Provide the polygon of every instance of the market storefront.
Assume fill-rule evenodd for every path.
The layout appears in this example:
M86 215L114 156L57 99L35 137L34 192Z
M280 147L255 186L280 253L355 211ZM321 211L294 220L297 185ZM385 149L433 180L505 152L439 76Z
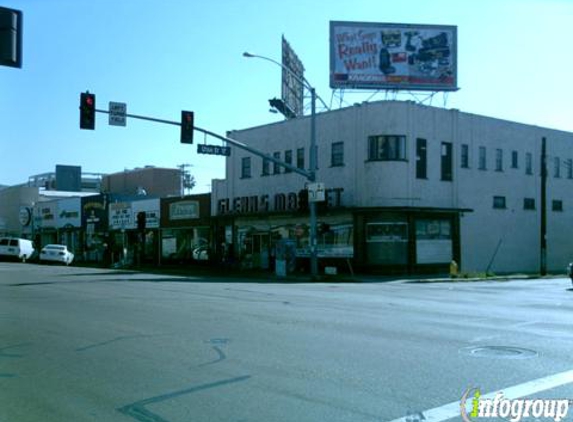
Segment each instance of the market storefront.
M218 248L218 255L222 261L244 268L275 270L277 258L282 259L281 254L294 257L295 264L291 265L290 271L308 271L310 256L310 228L308 202L302 191L297 193L293 192L228 199L220 199L217 204L217 214L215 230ZM317 251L321 266L334 265L347 267L354 256L354 226L352 213L342 206L343 189L327 189L325 201L317 206Z

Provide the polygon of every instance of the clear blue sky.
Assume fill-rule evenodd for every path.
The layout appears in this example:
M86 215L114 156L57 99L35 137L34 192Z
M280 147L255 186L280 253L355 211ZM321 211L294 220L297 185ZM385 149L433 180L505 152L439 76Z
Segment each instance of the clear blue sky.
M173 167L182 163L193 164L191 171L199 182L193 192L208 192L211 179L224 177L224 157L197 155L195 146L179 144L179 127L129 120L126 128L107 126L107 116L98 113L95 131L79 130L79 93L88 89L97 95L98 108L106 108L109 101L127 102L128 112L178 121L181 109L194 110L197 125L219 133L279 121L280 116L269 113L268 99L280 95L280 69L268 62L241 57L246 50L280 60L283 33L306 67L306 77L329 104L332 94L329 84L329 20L458 25L458 91L447 96L447 107L469 112L573 132L572 106L573 46L571 35L573 0L408 0L252 1L230 0L209 1L191 0L0 0L0 5L23 10L25 24L23 69L0 67L0 184L24 183L30 175L53 171L56 164L81 165L84 171L109 173L146 165ZM347 103L367 100L373 92L345 93ZM434 100L433 105L444 105L441 96ZM196 142L203 142L202 136L196 133ZM383 93L370 100L383 100ZM220 144L211 138L207 143Z

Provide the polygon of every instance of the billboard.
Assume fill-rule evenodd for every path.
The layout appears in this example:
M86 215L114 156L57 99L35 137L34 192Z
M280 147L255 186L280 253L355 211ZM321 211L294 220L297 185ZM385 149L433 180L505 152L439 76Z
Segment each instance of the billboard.
M288 108L298 117L303 116L304 112L303 105L303 101L304 89L302 81L304 80L304 67L301 61L283 35L282 40L282 88L281 92L283 101Z
M82 171L81 166L60 165L56 165L56 189L62 191L77 192L81 192L81 179Z
M457 26L351 22L330 21L330 88L407 90L452 91L457 90Z

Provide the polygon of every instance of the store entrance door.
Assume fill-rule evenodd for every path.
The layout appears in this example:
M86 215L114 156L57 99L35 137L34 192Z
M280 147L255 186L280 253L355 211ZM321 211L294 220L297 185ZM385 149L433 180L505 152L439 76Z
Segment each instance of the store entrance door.
M253 266L256 268L269 269L269 241L270 237L268 233L256 233L252 235L253 239L253 253L252 251Z

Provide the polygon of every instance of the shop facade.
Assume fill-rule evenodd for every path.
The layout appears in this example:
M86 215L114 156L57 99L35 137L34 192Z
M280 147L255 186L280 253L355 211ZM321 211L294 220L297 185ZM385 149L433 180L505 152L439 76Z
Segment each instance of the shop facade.
M56 225L57 235L57 243L66 245L71 252L80 259L83 259L84 253L84 244L81 215L82 203L82 198L78 197L68 198L56 200L57 206Z
M446 272L453 260L465 272L537 272L540 266L541 184L541 143L547 141L547 265L549 271L562 270L571 259L573 240L564 234L573 230L573 203L568 199L573 183L573 134L566 132L408 102L380 101L317 114L317 181L324 183L327 190L327 202L318 205L318 260L326 264L337 259L338 267L393 273ZM216 235L232 247L235 257L244 267L271 268L277 242L283 238L295 245L297 259L302 262L308 257L308 213L298 195L307 182L302 176L237 148L226 160L226 178L213 181L212 212L216 221ZM308 116L282 122L230 132L228 136L302 169L309 168L310 121Z
M81 207L81 215L84 246L85 253L83 257L86 262L105 264L111 263L111 251L113 248L108 230L108 209L109 195L105 194L82 198Z
M194 264L211 262L215 257L216 250L212 234L210 194L200 194L181 197L170 197L161 199L161 264Z
M158 264L160 259L159 252L160 198L153 199L117 200L108 204L108 228L110 241L111 263L124 266L143 264ZM142 215L144 223L138 226L138 215Z

